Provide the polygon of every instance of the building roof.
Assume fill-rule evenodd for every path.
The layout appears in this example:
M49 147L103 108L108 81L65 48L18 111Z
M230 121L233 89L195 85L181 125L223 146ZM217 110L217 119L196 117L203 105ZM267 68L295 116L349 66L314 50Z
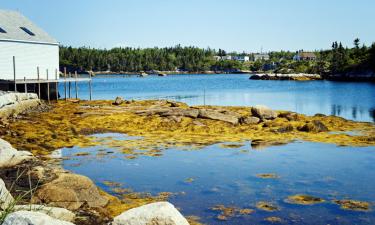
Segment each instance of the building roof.
M311 52L300 52L299 55L300 57L305 58L316 58L316 57L315 53Z
M58 44L57 40L52 37L40 28L34 24L27 18L18 12L14 11L2 10L0 8L0 41L4 40L9 41L13 41L32 42L39 43Z

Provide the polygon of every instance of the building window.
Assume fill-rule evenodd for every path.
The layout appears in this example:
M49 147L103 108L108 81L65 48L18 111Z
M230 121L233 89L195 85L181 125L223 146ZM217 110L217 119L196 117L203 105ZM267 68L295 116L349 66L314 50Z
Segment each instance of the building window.
M31 36L35 36L35 34L25 27L20 27L20 29L21 29L25 32Z
M5 30L0 27L0 33L7 33Z

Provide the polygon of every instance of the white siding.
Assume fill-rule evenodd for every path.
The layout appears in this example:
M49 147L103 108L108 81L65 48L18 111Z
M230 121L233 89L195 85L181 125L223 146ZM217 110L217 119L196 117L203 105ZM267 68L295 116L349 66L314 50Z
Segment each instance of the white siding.
M16 79L24 79L25 76L27 80L28 79L37 79L37 66L40 70L40 79L47 79L47 68L49 75L49 79L55 79L55 70L59 71L59 45L52 45L33 43L13 42L0 40L0 79L10 80L14 80L13 69L13 56L15 56L16 66Z

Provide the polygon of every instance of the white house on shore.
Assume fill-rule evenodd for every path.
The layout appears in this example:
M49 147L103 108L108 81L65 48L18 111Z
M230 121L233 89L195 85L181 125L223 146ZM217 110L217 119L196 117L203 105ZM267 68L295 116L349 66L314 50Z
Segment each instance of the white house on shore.
M38 67L39 71L40 79L47 79L47 72L49 75L49 79L55 79L59 72L59 42L44 31L18 12L14 11L0 10L0 80L21 80L25 79L30 80L38 79Z

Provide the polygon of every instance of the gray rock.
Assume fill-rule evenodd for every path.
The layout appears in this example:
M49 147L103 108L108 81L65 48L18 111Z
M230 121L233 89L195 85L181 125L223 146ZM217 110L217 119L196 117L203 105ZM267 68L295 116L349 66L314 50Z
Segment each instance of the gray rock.
M223 113L215 110L207 109L201 109L200 108L198 117L200 118L207 119L222 121L230 123L235 125L239 123L239 120L240 116L233 113Z
M29 160L32 160L33 158L32 154L30 152L22 151L18 151L14 148L11 145L11 144L6 141L2 139L0 139L0 168L3 168L12 167L19 164Z
M187 221L173 205L167 202L158 202L156 203L148 204L137 208L131 209L114 218L112 225L189 225L188 221Z
M144 115L146 116L157 115L164 117L169 117L173 116L180 117L184 117L197 118L199 113L199 110L190 108L176 108L173 107L169 108L151 108L149 109L136 111L135 114Z
M278 115L277 112L265 106L254 106L256 107L252 107L251 110L252 115L257 117L263 120L271 120L277 118Z
M261 121L260 120L258 117L248 116L250 117L244 117L240 118L240 124L247 124L245 125L257 124Z
M75 224L69 222L56 219L53 218L45 214L39 212L23 211L18 211L10 214L6 217L4 223L1 225L73 225Z
M3 180L0 177L0 211L3 210L7 209L12 202L14 202L14 199L10 193L7 189Z
M61 220L69 222L73 222L75 218L75 214L67 209L55 207L51 207L40 205L35 205L31 204L33 205L18 205L14 206L14 211L27 211L38 212L43 213L55 219Z
M118 96L117 98L116 96L115 102L114 100L113 105L120 105L124 103L124 101L123 97Z

